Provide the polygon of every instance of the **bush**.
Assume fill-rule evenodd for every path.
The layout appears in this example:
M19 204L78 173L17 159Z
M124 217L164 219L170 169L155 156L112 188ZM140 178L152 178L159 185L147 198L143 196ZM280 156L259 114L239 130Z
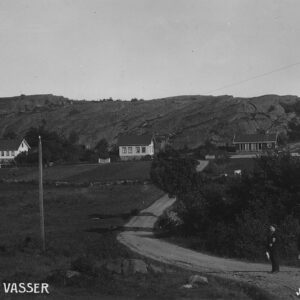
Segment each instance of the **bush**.
M150 172L151 180L159 187L170 195L177 195L188 192L192 187L197 185L197 176L196 167L197 163L195 160L185 156L181 156L175 149L170 148L165 151L158 154L154 159L152 163Z
M299 182L300 174L300 159L291 157L289 154L270 154L255 160L256 164L254 170L239 177L225 178L221 181L209 176L209 172L205 177L198 177L194 174L192 169L185 168L179 156L172 156L172 167L168 164L170 160L160 159L156 160L154 167L154 181L168 191L175 191L178 201L172 212L181 222L179 227L176 222L172 222L171 216L165 213L159 222L160 229L174 235L182 235L186 237L199 238L199 244L203 249L219 255L242 258L264 260L265 256L266 240L269 225L273 223L277 224L281 250L280 255L286 260L294 261L297 253L296 238L300 233L300 208L299 204L300 188Z
M177 234L181 229L181 227L183 223L182 219L181 219L176 211L170 210L168 210L164 212L162 216L160 216L157 223L156 224L156 231L161 233L162 230L165 233L171 233L177 231Z
M85 256L81 256L71 262L71 269L78 272L86 274L93 274L94 272L94 261L90 258Z

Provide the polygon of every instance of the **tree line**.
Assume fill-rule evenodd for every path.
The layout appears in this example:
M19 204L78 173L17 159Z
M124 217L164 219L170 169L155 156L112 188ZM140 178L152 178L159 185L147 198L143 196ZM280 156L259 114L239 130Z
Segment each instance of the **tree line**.
M34 164L38 162L38 137L42 136L43 156L43 160L45 164L54 163L62 163L67 162L71 163L82 162L97 162L99 158L106 158L110 157L114 159L118 159L118 149L116 145L112 145L110 146L105 138L100 139L92 149L87 148L86 146L79 143L79 135L73 130L67 137L64 135L47 129L42 125L36 128L32 126L26 133L24 137L30 146L31 148L28 153L22 153L17 156L15 160L17 164ZM7 138L15 138L15 135L11 134L4 136Z

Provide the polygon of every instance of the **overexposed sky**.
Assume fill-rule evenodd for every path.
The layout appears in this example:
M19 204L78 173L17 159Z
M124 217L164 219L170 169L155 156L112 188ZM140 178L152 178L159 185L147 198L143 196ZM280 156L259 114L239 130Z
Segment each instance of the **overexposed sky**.
M0 97L13 95L50 93L76 99L96 99L109 97L127 99L135 97L147 99L186 94L230 94L236 96L254 96L271 93L300 95L300 0L294 0L116 0L0 0ZM285 69L242 83L237 83L281 68ZM224 89L218 88L234 84Z

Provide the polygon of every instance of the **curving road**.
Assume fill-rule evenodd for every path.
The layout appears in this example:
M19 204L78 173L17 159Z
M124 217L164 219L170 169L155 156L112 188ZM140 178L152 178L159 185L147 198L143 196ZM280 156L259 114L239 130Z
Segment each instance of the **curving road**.
M170 198L166 195L159 199L148 208L142 211L139 215L132 218L125 226L126 230L120 233L117 238L117 240L132 250L142 255L161 262L195 271L214 274L226 278L238 280L252 284L262 288L274 295L274 299L300 299L296 294L300 287L300 268L282 267L280 273L274 274L269 274L270 268L270 264L252 263L218 257L201 253L175 245L154 237L152 230L155 223L164 210L171 206L175 202L175 198ZM198 168L201 170L206 166L206 163L200 163L202 168Z

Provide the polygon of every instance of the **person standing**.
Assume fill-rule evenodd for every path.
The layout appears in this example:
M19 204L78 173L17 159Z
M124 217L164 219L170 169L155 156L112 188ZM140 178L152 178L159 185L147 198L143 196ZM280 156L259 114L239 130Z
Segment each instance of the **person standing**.
M267 249L266 253L267 257L271 262L272 266L272 273L276 273L279 272L279 258L278 239L275 225L271 225L270 228L270 232L267 241Z

